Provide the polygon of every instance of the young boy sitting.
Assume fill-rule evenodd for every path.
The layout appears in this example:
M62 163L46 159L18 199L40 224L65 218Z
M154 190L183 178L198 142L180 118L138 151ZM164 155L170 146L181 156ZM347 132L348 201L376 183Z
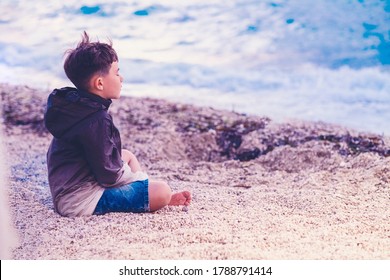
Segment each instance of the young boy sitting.
M128 150L122 149L120 134L107 110L114 99L119 99L123 78L119 73L118 56L111 44L90 41L88 34L84 32L82 39L76 48L67 52L64 67L67 76L76 87L67 87L54 90L49 96L45 113L45 124L50 133L54 136L47 154L48 178L54 205L56 212L64 216L100 215L110 212L142 212L155 211L167 205L189 205L191 200L191 194L187 191L172 194L169 186L163 181L149 181L147 174L143 172L135 155Z

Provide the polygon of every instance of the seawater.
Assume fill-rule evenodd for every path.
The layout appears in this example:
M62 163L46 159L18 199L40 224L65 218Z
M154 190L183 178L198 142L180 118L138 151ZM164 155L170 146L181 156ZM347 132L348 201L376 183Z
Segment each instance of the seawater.
M31 85L49 91L53 88L69 85L62 70L63 54L67 49L75 47L85 29L93 38L105 41L110 37L120 57L120 70L125 80L123 87L123 95L158 97L174 101L215 107L249 114L266 115L277 121L293 119L330 122L362 131L390 134L390 1L376 0L296 0L264 1L245 0L129 1L53 1L1 0L0 5L0 72L0 82Z

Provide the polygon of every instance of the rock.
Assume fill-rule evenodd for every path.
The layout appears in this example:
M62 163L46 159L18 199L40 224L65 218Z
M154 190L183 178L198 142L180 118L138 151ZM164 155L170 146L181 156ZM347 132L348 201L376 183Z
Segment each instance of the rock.
M6 123L10 123L14 125L20 125L31 124L35 123L42 122L45 108L45 104L47 96L43 93L35 89L33 89L27 86L11 86L4 84L0 84L0 92L2 103L2 109L3 117Z

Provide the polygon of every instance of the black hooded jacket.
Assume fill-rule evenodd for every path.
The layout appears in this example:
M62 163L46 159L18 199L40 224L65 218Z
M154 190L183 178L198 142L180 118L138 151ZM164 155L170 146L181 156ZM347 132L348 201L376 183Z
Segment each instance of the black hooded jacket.
M108 112L111 101L90 93L69 87L59 89L55 89L49 96L44 118L46 129L54 136L47 154L48 178L55 206L55 208L60 197L72 192L77 186L86 182L96 181L101 187L112 187L120 181L125 171L123 162L121 158L121 141L119 132L113 123L112 118Z

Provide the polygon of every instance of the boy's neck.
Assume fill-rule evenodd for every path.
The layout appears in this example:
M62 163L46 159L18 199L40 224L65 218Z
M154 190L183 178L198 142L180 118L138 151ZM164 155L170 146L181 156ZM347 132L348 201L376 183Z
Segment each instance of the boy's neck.
M90 91L82 90L79 89L78 91L79 91L81 96L89 98L102 104L106 106L107 107L109 107L113 100L105 98L101 96L100 95Z
M99 97L107 100L110 98L106 98L103 93L89 90L87 92L94 95L99 96Z

